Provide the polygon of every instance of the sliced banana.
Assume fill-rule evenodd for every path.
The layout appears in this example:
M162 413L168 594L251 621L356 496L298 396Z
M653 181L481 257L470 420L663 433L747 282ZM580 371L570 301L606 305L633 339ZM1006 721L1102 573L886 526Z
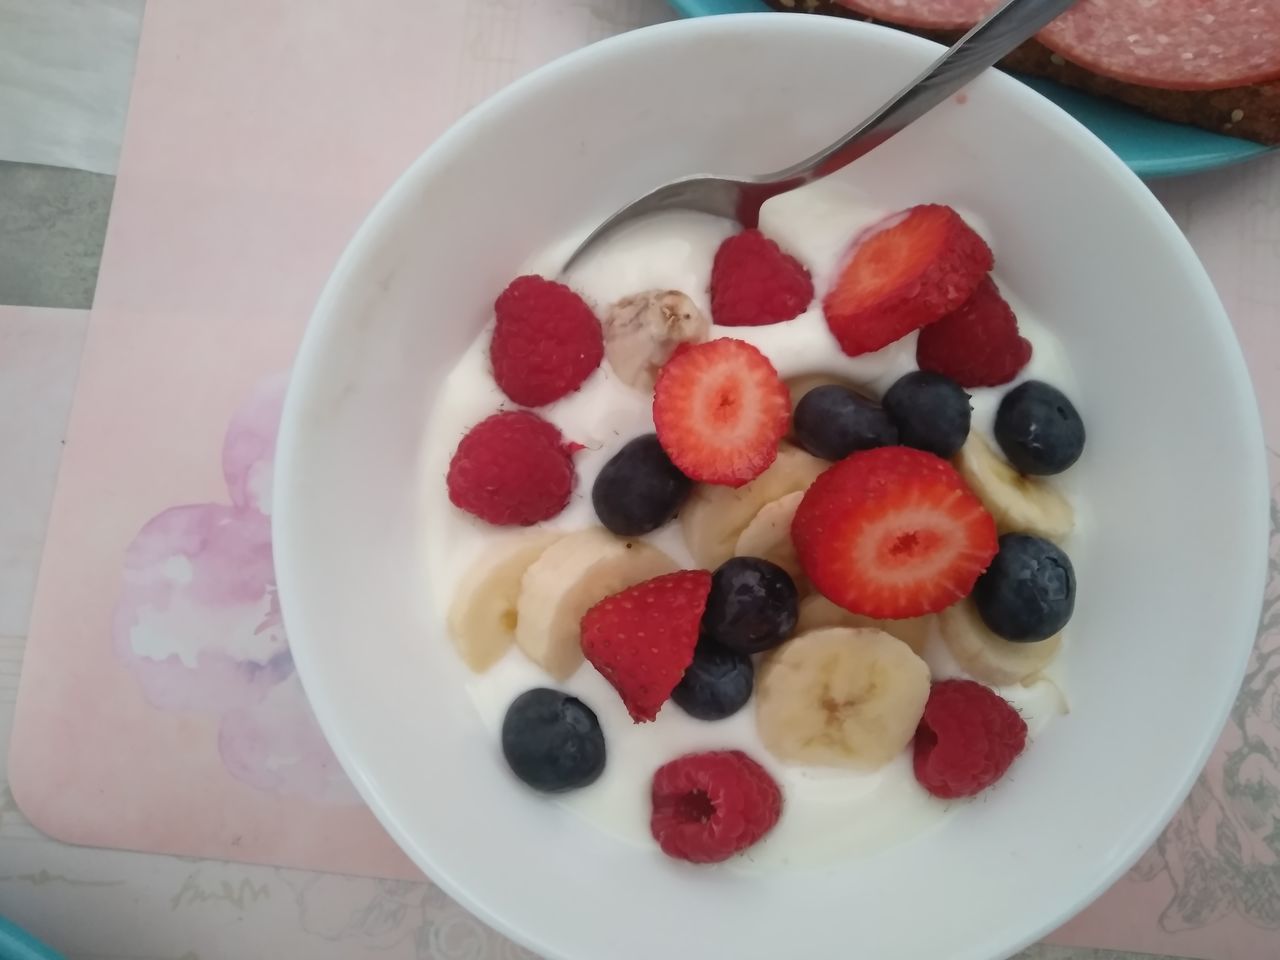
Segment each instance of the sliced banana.
M805 491L796 491L764 505L738 537L733 555L756 557L770 561L787 571L798 586L804 578L791 536L791 523Z
M1039 642L1023 643L1005 640L988 629L971 600L965 600L946 609L939 614L940 633L947 648L963 671L979 681L998 686L1018 683L1038 673L1054 659L1062 644L1061 633Z
M803 598L799 606L796 634L800 634L827 627L870 628L881 630L904 642L916 653L922 655L933 629L934 615L898 620L876 620L844 609L817 592Z
M920 721L930 690L929 666L903 642L880 630L833 627L802 634L765 656L756 674L757 727L765 747L780 760L800 764L875 769L889 762L909 744Z
M964 479L994 518L1000 532L1018 532L1039 535L1055 541L1065 538L1074 527L1074 512L1069 502L1044 481L1022 475L995 453L976 432L971 432L955 459L955 464Z
M1030 692L1043 694L1054 705L1059 715L1067 715L1071 713L1070 703L1065 692L1057 681L1045 674L1039 673L1022 680L1019 685Z
M588 609L603 598L645 580L677 570L677 564L663 552L643 541L617 538L602 528L596 527L566 535L542 552L524 572L517 604L516 643L525 654L557 680L567 680L582 662L580 621Z
M679 515L685 543L698 564L712 570L734 555L740 536L765 506L793 492L805 490L830 464L788 444L783 444L774 463L757 478L740 487L704 484L697 486Z
M464 662L475 672L482 673L504 656L514 642L518 620L517 604L523 576L531 564L550 546L559 539L560 534L547 531L536 531L516 536L501 550L484 556L465 574L455 594L448 616L449 631Z
M710 322L688 296L677 290L651 290L621 299L608 308L603 324L605 355L615 374L625 383L642 390L653 390L658 371L681 343L706 341L710 331Z
M814 593L802 600L799 606L797 625L795 631L797 635L824 628L837 626L852 627L865 626L860 622L868 619L842 608L819 593Z

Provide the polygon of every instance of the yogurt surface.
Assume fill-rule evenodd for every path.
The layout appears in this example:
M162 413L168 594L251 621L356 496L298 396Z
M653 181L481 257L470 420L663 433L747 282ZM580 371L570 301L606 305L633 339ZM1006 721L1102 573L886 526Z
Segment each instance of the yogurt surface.
M768 754L756 733L753 704L726 720L710 723L693 719L669 703L652 723L634 725L609 682L585 662L567 682L556 683L515 648L490 670L469 680L468 691L485 724L497 735L508 705L517 695L535 686L553 686L578 696L596 712L607 742L608 758L602 777L591 786L555 799L609 833L650 848L649 783L656 768L682 754L712 749L741 749L763 764L779 782L785 798L781 820L762 842L727 863L731 870L755 870L783 864L817 864L875 852L924 832L943 818L951 806L928 795L914 780L908 750L879 771L867 772L785 765ZM762 210L760 229L810 269L817 295L809 310L789 322L761 327L712 327L709 338L732 337L751 343L767 356L784 379L807 374L834 374L880 397L901 375L915 369L916 333L877 352L859 357L844 356L828 329L820 305L855 237L890 213L838 181L824 181L770 200ZM489 526L451 506L444 480L453 451L469 427L498 410L515 408L493 381L488 358L491 327L484 328L439 389L423 454L427 570L436 611L447 611L461 577L474 562L524 530ZM562 278L602 315L615 300L650 289L680 289L710 318L709 283L714 253L737 226L705 214L679 212L656 215L608 236ZM653 431L651 395L620 382L605 361L574 394L536 411L585 449L574 456L578 482L566 510L540 527L569 531L599 525L591 504L591 489L599 471L628 439ZM997 263L994 279L1018 316L1021 333L1034 345L1031 360L1013 384L972 390L973 428L993 444L992 425L1001 396L1023 379L1042 379L1070 393L1074 383L1059 344L1001 279ZM1045 680L995 689L1019 710L1034 738L1066 707L1060 654ZM695 566L675 521L645 538L685 567ZM935 631L924 653L935 679L962 675ZM522 272L554 276L574 244L566 239L532 260ZM1074 503L1078 525L1086 520L1075 492L1075 477L1060 486ZM967 222L984 235L981 219L960 209Z

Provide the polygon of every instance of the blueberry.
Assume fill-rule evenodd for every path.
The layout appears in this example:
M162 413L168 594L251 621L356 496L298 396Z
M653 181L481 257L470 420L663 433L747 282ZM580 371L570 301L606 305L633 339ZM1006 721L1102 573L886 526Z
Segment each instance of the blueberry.
M692 489L692 481L675 466L662 448L655 434L646 434L631 440L607 462L598 475L592 490L593 505L601 524L619 536L637 536L653 531L673 518Z
M713 574L712 585L702 622L702 636L734 652L749 655L772 649L786 640L795 628L798 615L798 594L794 581L786 571L770 561L753 557L734 557L720 566Z
M1075 575L1069 558L1059 547L1044 538L1021 534L1005 534L999 538L999 550L990 567L977 581L972 594L977 610L989 629L999 636L1014 642L1032 642L1046 639L1061 631L1073 613L1075 590Z
M581 701L559 691L546 688L534 688L520 695L510 704L504 719L501 736L503 753L511 769L519 779L536 790L552 793L583 787L595 781L604 768L606 757L605 741L595 713Z
M754 681L754 668L750 658L703 638L696 648L694 658L681 681L672 692L672 700L685 712L698 719L708 721L723 719L735 713L745 705L751 697Z
M951 379L933 372L916 371L900 377L883 397L883 408L897 427L900 442L904 445L929 452L945 459L953 456L963 444L970 430L971 410L968 393Z
M1062 472L1075 463L1082 453L1085 441L1085 429L1081 417L1069 399L1058 389L1040 381L1027 381L1007 393L1000 403L994 425L995 437L1009 462L1024 475L1052 475Z
M811 390L797 403L793 421L796 438L804 448L817 457L833 461L842 459L853 452L898 444L898 430L883 409L855 392L839 385L824 385Z

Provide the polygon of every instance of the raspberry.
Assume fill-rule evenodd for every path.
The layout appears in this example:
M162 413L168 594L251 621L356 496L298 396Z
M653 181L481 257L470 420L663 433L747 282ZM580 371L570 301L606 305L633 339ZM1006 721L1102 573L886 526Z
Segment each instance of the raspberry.
M490 347L490 357L496 382L510 399L521 405L535 407L548 404L578 389L601 362L604 350L602 329L592 310L577 294L567 287L539 276L527 275L514 279L495 302L496 323Z
M741 751L717 751L684 755L660 767L653 777L651 831L664 853L671 857L697 863L717 863L755 844L773 828L781 814L782 794L776 782L762 766Z
M997 552L997 532L992 518L949 462L921 450L895 446L857 452L830 467L805 492L791 524L792 539L803 571L826 598L852 612L877 619L904 619L937 612L968 595Z
M807 309L814 296L814 288L809 273L799 261L784 252L758 230L749 229L723 240L715 255L710 283L712 314L714 324L730 326L753 326L774 324L792 319Z
M450 463L446 480L451 503L479 518L495 525L529 525L556 516L567 504L577 476L570 455L577 446L566 442L556 427L529 411L495 413L470 429L459 444Z
M584 655L617 690L635 723L653 720L691 664L712 579L706 570L691 570L660 576L633 586L600 601L583 616L581 623L581 642Z
M915 737L913 765L916 778L929 793L945 800L975 795L1000 779L1026 746L1027 728L1025 722L1009 703L985 686L971 680L951 679L934 683Z
M1012 380L1031 358L1032 345L1019 334L1016 316L988 276L979 285L972 296L955 311L921 330L917 345L917 362L920 368L947 376L963 387L999 386Z
M678 469L693 480L737 487L756 477L775 461L779 443L789 427L791 410L789 391L768 359L758 349L740 340L724 338L695 345L683 344L660 370L655 387L653 418L660 445Z
M846 355L857 356L881 349L913 331L942 319L964 303L993 265L993 254L983 239L950 207L935 204L916 206L870 232L854 246L851 256L823 301L823 310L831 332Z

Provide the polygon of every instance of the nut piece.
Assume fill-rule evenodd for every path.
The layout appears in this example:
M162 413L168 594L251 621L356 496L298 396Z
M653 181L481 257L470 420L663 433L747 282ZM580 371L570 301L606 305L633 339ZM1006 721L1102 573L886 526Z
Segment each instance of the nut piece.
M615 374L625 383L642 390L653 390L658 371L681 343L694 343L707 340L711 324L688 296L677 290L652 290L622 298L608 309L603 325L606 357Z

